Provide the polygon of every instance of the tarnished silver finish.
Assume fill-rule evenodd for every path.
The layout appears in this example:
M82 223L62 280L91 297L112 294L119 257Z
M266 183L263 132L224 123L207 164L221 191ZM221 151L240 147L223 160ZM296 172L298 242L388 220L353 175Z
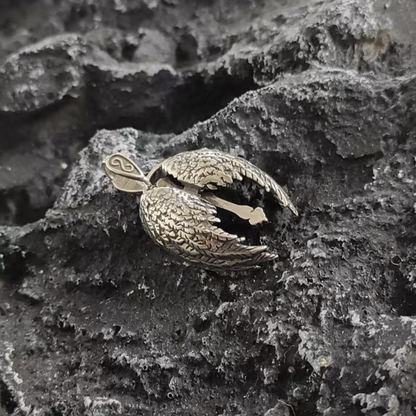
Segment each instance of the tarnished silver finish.
M115 154L107 157L103 162L103 168L118 190L133 193L142 193L140 205L140 215L145 231L157 244L189 261L198 263L207 268L218 269L245 269L278 257L267 251L267 246L252 246L244 244L244 238L228 233L215 224L220 223L216 207L230 211L254 225L267 220L263 208L238 205L220 198L213 193L216 189L232 184L234 180L241 180L245 177L251 179L267 191L272 193L282 206L291 209L297 216L297 210L285 192L271 177L249 162L241 158L232 156L220 151L203 149L181 153L167 159L145 176L135 163L123 155ZM158 169L182 183L183 187L176 185L167 177L158 180L155 185L150 181Z
M241 181L244 177L251 179L267 191L272 193L283 207L287 207L293 211L295 215L298 215L297 210L284 191L270 176L248 161L239 157L235 157L221 151L206 149L199 150L181 153L169 158L162 162L161 169L166 173L171 175L184 184L193 185L201 190L206 189L216 190L218 186L224 187L230 184L235 180Z
M114 154L107 157L102 164L107 176L112 180L115 187L119 190L131 193L138 193L146 191L151 185L151 183L135 163L128 158L120 154Z

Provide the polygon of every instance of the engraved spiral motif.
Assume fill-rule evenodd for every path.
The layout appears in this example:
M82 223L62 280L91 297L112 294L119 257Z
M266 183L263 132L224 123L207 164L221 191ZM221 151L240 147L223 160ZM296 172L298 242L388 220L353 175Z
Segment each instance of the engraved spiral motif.
M127 172L130 173L134 171L134 166L130 163L129 163L117 156L116 156L112 158L111 158L110 162L111 166L115 167L115 168L119 167L121 171Z

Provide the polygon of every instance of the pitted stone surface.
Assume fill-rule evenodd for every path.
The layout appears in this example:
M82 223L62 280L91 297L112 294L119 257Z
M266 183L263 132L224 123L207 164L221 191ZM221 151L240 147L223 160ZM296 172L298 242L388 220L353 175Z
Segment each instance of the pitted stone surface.
M0 414L27 415L322 415L413 415L416 411L416 285L416 161L416 63L413 2L340 0L330 1L203 1L196 6L183 0L37 2L3 1L0 28L0 271ZM101 169L101 161L108 153L121 152L134 159L145 172L170 155L202 147L215 148L248 158L285 187L301 213L296 221L276 204L244 185L239 189L247 197L264 203L271 222L260 229L263 240L280 258L259 270L236 273L210 273L167 254L150 241L140 225L137 197L115 191Z

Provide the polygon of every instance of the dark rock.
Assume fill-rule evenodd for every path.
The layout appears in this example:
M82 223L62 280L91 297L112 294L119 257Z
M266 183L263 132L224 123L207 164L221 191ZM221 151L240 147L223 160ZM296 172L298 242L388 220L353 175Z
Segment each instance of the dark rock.
M198 6L181 0L92 2L82 0L13 2L3 0L0 21L0 87L0 221L0 319L0 414L33 415L283 415L412 415L416 410L416 297L415 164L416 144L416 115L415 34L412 24L416 9L412 2L307 1L200 1ZM102 158L115 151L131 156L145 172L171 154L203 147L218 148L253 161L286 187L301 212L298 220L267 198L260 197L272 222L259 228L262 241L279 255L279 260L255 271L214 273L189 265L156 247L141 228L136 197L115 191L101 169ZM47 10L50 19L41 26Z
M22 49L19 53L10 57L3 65L0 70L0 111L6 113L33 112L44 108L60 101L66 96L78 96L82 84L83 76L76 58L84 51L77 36L68 35L49 39L34 46Z

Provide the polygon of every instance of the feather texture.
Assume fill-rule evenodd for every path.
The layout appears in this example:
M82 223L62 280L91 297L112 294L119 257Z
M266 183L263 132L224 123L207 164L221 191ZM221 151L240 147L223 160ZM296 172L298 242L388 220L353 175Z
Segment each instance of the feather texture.
M260 186L264 188L267 192L271 192L278 201L284 207L288 207L295 215L299 215L296 208L284 190L276 182L273 178L251 163L244 159L230 155L221 151L206 149L186 152L178 154L167 159L160 165L164 173L171 175L181 182L202 189L217 189L218 186L223 187L230 185L235 179L240 181L245 177L251 179Z
M143 194L140 205L140 215L145 230L155 242L169 251L179 255L189 261L199 263L209 268L216 269L224 268L231 269L243 269L252 267L257 264L277 258L277 256L268 252L266 246L250 246L243 244L244 239L232 234L227 233L215 224L221 221L216 216L217 212L215 207L204 201L196 195L177 189L169 187L154 187Z

